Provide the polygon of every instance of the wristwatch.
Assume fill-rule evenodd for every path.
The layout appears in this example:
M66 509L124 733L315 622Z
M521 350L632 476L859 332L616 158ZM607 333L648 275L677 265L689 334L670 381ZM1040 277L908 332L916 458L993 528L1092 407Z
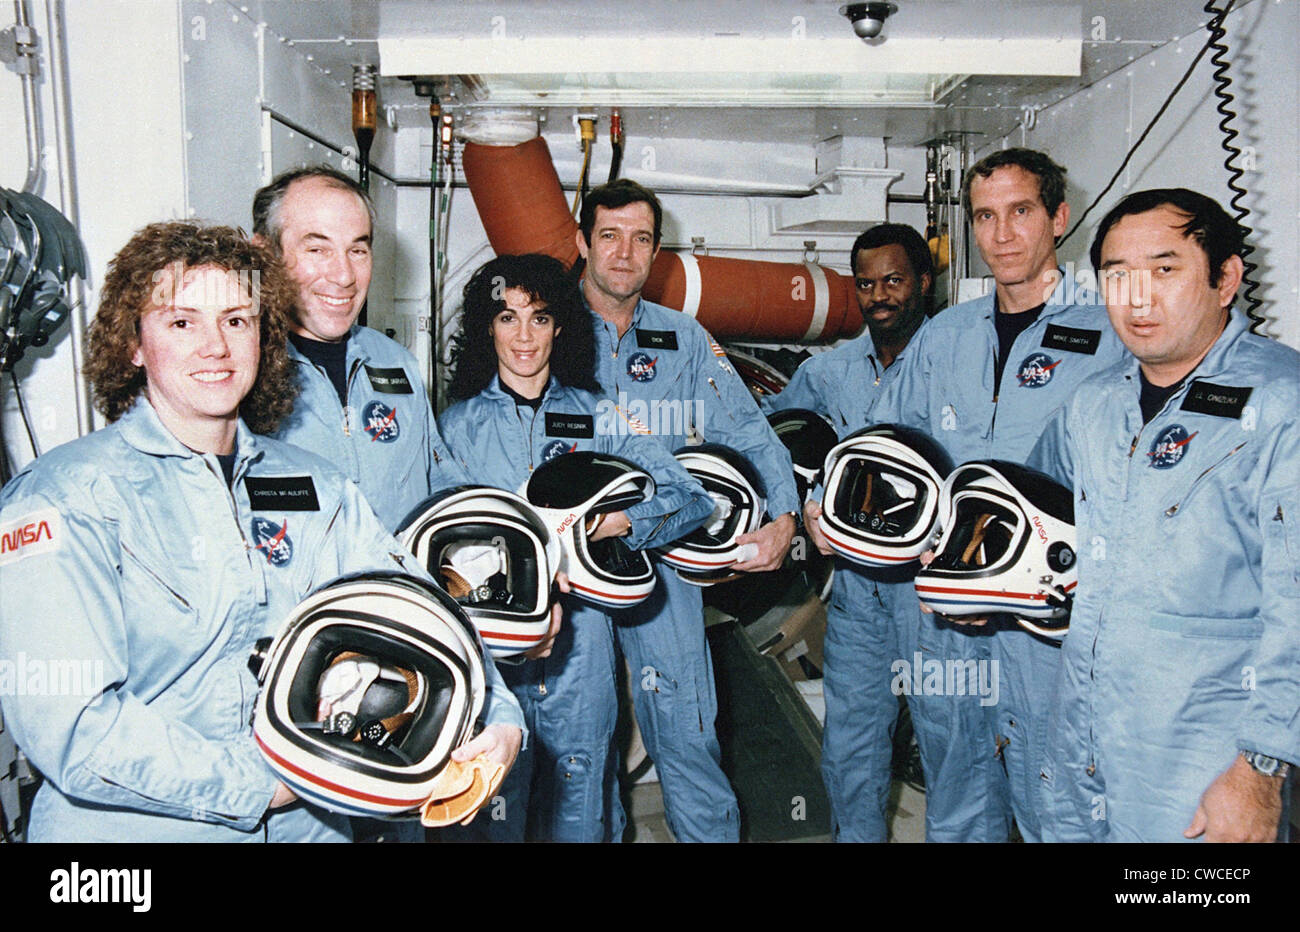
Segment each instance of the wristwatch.
M1291 765L1287 762L1253 751L1243 751L1239 753L1251 767L1258 773L1265 776L1285 778L1290 772Z

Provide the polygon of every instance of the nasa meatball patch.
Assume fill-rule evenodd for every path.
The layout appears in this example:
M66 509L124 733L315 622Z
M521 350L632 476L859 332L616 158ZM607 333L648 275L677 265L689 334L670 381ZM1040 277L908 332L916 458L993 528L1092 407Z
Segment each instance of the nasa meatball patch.
M1179 424L1175 424L1163 429L1156 437L1147 455L1153 468L1167 469L1177 465L1187 453L1191 441L1200 431L1189 433L1185 427Z
M1053 360L1046 353L1036 352L1026 357L1018 367L1017 376L1020 387L1033 388L1039 388L1047 385L1053 377L1053 370L1060 364L1061 360Z
M575 451L578 443L569 444L561 440L554 440L544 446L541 452L541 458L542 462L547 462L557 457Z
M386 405L378 401L372 401L363 409L363 426L365 431L370 437L372 442L392 443L397 440L400 435L400 426L397 419L397 409Z
M656 376L656 365L659 360L658 356L652 357L646 353L638 351L633 353L628 359L627 370L629 377L638 382L652 382Z
M0 525L0 566L16 563L28 557L59 551L63 534L60 514L51 507L31 512Z
M288 534L289 523L287 517L279 524L263 517L254 517L251 524L253 542L256 550L265 556L268 564L278 567L284 567L291 562L293 555L293 543Z

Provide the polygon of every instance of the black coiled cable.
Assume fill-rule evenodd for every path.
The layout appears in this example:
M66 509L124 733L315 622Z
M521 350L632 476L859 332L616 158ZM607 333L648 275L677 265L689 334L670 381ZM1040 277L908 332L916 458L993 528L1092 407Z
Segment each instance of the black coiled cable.
M1248 191L1239 183L1245 172L1234 162L1242 156L1240 148L1232 141L1240 134L1232 125L1238 114L1232 109L1234 98L1230 89L1229 63L1226 58L1228 47L1222 40L1226 34L1223 21L1236 0L1231 0L1221 9L1213 0L1209 0L1202 9L1212 16L1205 26L1211 35L1207 47L1213 51L1209 59L1214 67L1214 95L1217 99L1216 110L1220 115L1219 127L1222 134L1221 145L1227 154L1223 163L1228 173L1227 187L1233 192L1229 202L1242 233L1243 243L1241 254L1244 266L1243 280L1247 315L1251 321L1249 328L1255 334L1266 319L1257 311L1263 302L1254 294L1261 285L1252 276L1258 265L1247 258L1256 250L1250 241L1253 230L1246 222L1250 212L1242 201Z
M1058 242L1058 248L1078 230L1088 215L1113 187L1141 145L1161 118L1207 52L1213 50L1212 62L1215 66L1213 91L1218 100L1216 108L1222 118L1218 124L1223 134L1222 145L1227 154L1224 164L1229 173L1228 188L1234 192L1229 204L1236 213L1235 221L1242 227L1243 241L1242 257L1245 270L1243 280L1247 305L1246 312L1251 321L1250 330L1255 333L1265 319L1257 311L1262 302L1253 295L1260 285L1250 275L1258 266L1246 259L1255 249L1245 240L1254 231L1243 222L1250 212L1240 201L1247 191L1238 182L1245 172L1232 163L1242 152L1231 142L1239 133L1229 125L1237 115L1231 108L1234 99L1229 88L1228 64L1224 57L1229 48L1220 41L1227 34L1222 25L1237 0L1230 0L1219 8L1210 0L1203 9L1212 16L1206 25L1209 37L1125 157L1108 183Z

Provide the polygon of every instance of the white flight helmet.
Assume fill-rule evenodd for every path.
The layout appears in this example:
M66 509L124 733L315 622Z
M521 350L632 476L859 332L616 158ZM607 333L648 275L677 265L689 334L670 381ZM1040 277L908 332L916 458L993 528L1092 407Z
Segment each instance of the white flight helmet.
M417 506L396 534L430 574L463 608L494 658L502 659L527 651L543 641L549 629L554 578L561 563L561 546L536 511L517 494L485 486L463 486L437 493Z
M682 447L674 454L679 463L701 483L714 502L714 510L702 526L658 551L662 561L674 568L681 579L694 585L707 586L733 579L738 575L728 568L757 554L755 545L739 545L736 539L759 528L764 521L766 504L764 483L748 459L736 451L721 444L706 444Z
M476 635L459 606L437 587L400 574L369 574L337 579L306 598L292 611L269 646L250 661L262 684L254 717L254 737L276 776L301 798L335 812L368 817L412 817L430 795L453 750L468 738L485 700L485 667Z
M531 504L561 545L564 556L562 569L567 575L574 595L603 608L625 608L643 601L654 589L656 577L646 553L633 550L619 537L592 541L589 536L605 514L623 510L655 496L655 480L634 463L616 456L592 451L576 451L555 457L535 468L520 493Z
M952 465L947 453L927 434L898 425L880 424L859 430L835 446L827 456L824 471L824 500L819 526L832 550L874 578L895 581L911 578L920 566L918 557L938 540L941 514L939 500L941 487Z
M978 616L1010 612L1024 628L1040 635L1059 637L1066 633L1073 592L1077 584L1072 493L1043 473L1012 463L988 459L964 464L950 474L941 493L945 529L933 561L916 576L915 585L919 598L937 613L954 616Z

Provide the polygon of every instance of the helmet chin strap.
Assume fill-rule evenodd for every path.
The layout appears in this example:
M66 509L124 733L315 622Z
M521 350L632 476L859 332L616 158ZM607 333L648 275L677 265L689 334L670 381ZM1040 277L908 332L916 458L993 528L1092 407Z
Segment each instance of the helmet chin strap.
M415 673L404 668L380 663L372 658L354 651L346 651L339 654L321 676L318 688L317 722L322 722L324 734L338 734L382 748L387 746L396 732L410 722L423 696L422 682ZM401 710L383 718L360 722L359 717L366 693L380 680L404 683L407 701Z
M961 564L970 564L976 551L983 542L993 515L989 513L983 513L977 518L971 540L961 555Z

